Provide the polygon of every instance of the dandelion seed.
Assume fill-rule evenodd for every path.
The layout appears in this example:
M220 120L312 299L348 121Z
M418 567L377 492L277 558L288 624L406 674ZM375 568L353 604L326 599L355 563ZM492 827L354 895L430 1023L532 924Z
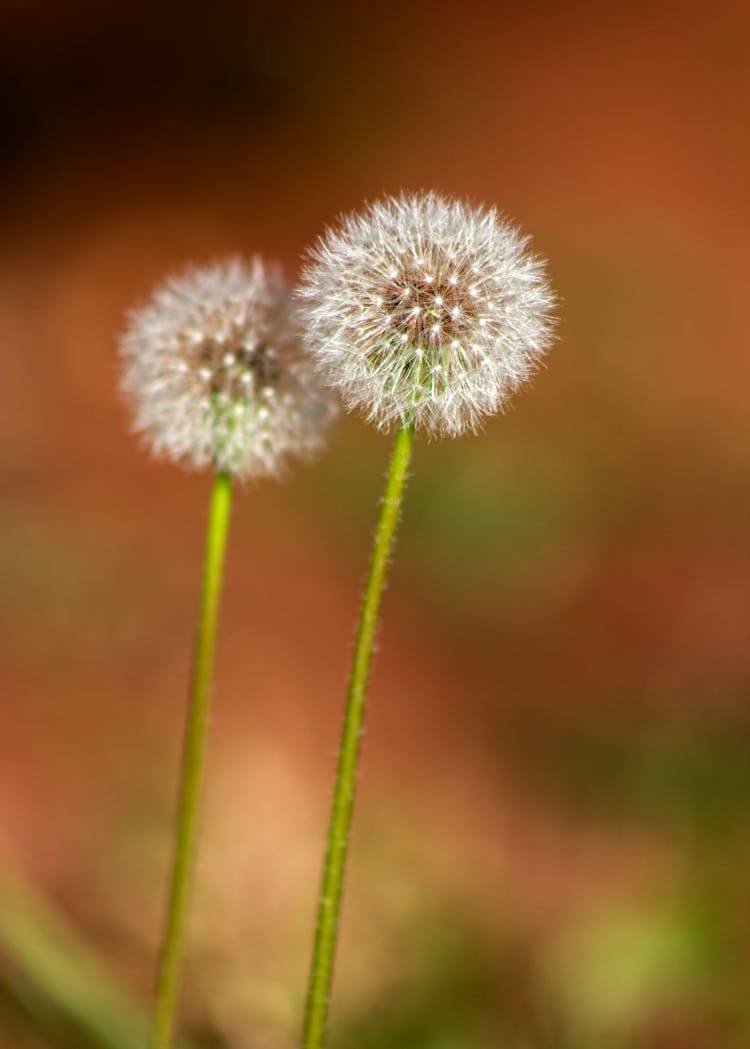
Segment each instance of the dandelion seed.
M279 269L256 258L250 266L238 260L224 261L179 275L156 290L144 306L132 313L120 347L124 365L123 385L133 409L136 430L144 434L154 452L197 468L212 467L240 479L278 475L288 455L307 456L319 447L323 432L334 411L330 394L324 390L294 328L288 293ZM287 395L275 407L267 392L261 397L259 391L275 390Z
M412 424L430 434L454 435L477 428L482 418L501 409L513 392L528 378L551 341L553 296L546 279L543 261L528 251L528 239L494 212L429 193L385 199L343 220L339 227L328 231L312 251L298 293L304 332L326 382L340 390L349 408L359 408L379 427ZM414 367L422 355L432 367Z

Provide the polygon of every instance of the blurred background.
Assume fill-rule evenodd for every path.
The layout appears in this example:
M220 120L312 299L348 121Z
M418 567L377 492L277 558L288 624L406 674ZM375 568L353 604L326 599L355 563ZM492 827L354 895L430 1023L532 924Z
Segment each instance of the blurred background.
M139 0L3 0L0 10L0 621L0 1046L136 1047L150 995L164 891L209 479L151 461L132 436L118 390L117 340L125 312L171 269L236 252L281 258L292 277L305 247L337 215L385 192L428 187L496 205L533 235L561 300L560 339L534 384L479 437L418 446L374 673L332 1019L331 1049L697 1049L750 1043L750 515L748 233L750 11L746 5L428 2L374 5L212 3L175 6ZM345 418L322 458L281 485L251 485L236 498L220 640L200 860L184 1000L185 1033L195 1046L292 1049L299 1030L321 853L357 606L389 443L356 418Z

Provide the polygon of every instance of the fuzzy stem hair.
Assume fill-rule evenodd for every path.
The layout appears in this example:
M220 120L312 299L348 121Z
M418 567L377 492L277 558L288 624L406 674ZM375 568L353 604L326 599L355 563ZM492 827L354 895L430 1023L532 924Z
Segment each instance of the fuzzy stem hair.
M324 1043L331 991L348 846L352 820L369 674L378 625L383 592L395 539L413 446L414 425L402 425L397 432L386 483L361 610L344 717L318 909L303 1031L303 1049L321 1049Z

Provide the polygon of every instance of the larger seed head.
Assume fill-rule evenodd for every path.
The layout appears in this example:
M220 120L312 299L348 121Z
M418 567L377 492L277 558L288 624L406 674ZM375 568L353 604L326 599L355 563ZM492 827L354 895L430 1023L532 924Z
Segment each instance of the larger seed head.
M250 267L236 259L189 271L158 288L146 305L132 313L120 347L124 363L123 385L134 410L136 429L146 435L154 451L198 468L210 466L242 478L277 474L288 454L307 455L317 448L334 409L329 395L324 391L293 327L287 289L278 267L267 267L257 257Z
M375 424L412 423L431 433L457 434L476 427L483 416L495 412L528 376L550 342L553 296L546 281L543 263L527 250L528 239L499 219L494 209L477 208L432 193L388 198L344 219L337 229L329 230L312 251L298 293L305 334L327 383L340 389L349 406L363 409Z

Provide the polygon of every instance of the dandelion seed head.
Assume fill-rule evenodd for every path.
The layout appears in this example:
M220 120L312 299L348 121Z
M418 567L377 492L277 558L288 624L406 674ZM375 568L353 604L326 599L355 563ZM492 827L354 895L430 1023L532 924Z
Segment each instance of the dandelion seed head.
M554 296L547 282L543 261L528 250L528 238L490 209L428 193L384 199L342 220L338 227L328 230L311 252L297 293L304 332L326 382L340 391L348 407L362 410L379 427L412 423L431 435L454 435L477 428L482 418L501 409L511 395L531 374L552 339Z
M308 456L319 448L325 428L335 411L330 393L323 388L298 336L289 297L280 269L255 258L250 266L235 258L184 272L159 286L143 306L133 311L121 341L122 385L133 411L135 429L143 434L155 453L197 468L213 467L241 479L279 475L288 456Z

